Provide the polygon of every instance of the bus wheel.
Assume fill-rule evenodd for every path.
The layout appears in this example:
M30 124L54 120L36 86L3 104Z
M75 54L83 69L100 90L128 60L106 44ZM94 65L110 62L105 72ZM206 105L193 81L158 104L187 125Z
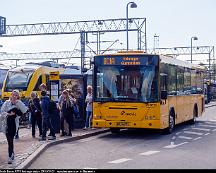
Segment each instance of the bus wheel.
M165 129L165 134L171 134L173 132L175 125L175 117L173 116L176 116L172 113L170 113L169 118L169 127Z
M110 128L111 133L119 133L120 131L120 129L118 128Z
M189 121L190 124L195 124L198 111L197 112L197 107L194 107L193 114L193 118L190 120Z

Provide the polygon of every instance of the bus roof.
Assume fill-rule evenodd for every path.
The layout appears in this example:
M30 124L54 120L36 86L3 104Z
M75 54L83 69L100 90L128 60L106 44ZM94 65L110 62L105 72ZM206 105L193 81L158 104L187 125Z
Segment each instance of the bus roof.
M167 63L169 64L176 65L188 68L196 69L205 70L205 67L201 66L202 65L193 64L189 62L181 60L168 56L160 55L160 58L161 62Z
M138 55L155 56L159 56L161 61L162 62L174 65L176 65L188 68L195 69L205 70L205 67L197 64L193 64L187 61L180 60L172 57L170 56L161 55L157 54L153 54L145 53L144 51L138 50L132 51L134 50L129 50L131 51L120 51L116 53L110 54L95 55L97 56L95 57L106 56L111 56L132 55Z

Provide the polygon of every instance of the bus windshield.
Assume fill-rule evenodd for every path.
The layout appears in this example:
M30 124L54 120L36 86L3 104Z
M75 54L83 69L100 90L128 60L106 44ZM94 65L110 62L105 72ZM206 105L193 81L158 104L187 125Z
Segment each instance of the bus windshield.
M95 101L100 101L104 102L109 101L132 102L130 101L139 102L154 102L158 101L158 63L151 65L129 66L121 66L117 65L113 66L96 66L96 78L95 80L96 84Z
M33 70L30 70L26 71L22 70L20 71L9 71L6 79L5 91L8 91L9 92L15 89L19 89L21 91L26 90L30 79L33 73Z

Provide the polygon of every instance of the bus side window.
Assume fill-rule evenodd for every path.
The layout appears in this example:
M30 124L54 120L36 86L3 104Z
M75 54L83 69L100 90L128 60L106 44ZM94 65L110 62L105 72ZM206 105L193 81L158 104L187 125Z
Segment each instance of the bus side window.
M163 73L160 73L160 87L161 95L161 99L167 99L167 74Z

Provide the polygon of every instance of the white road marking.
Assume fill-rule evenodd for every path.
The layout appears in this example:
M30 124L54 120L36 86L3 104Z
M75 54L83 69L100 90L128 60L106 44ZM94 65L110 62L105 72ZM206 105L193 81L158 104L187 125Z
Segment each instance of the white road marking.
M211 127L215 128L216 126L209 125L201 124L198 126L207 127Z
M210 129L200 128L190 128L192 129L204 131L210 131Z
M202 133L194 132L188 131L184 131L184 133L189 134L202 135L204 134Z
M189 142L185 142L175 145L174 144L163 147L164 148L174 148L182 145L187 143Z
M178 138L185 139L194 139L192 137L182 136L178 136Z
M159 151L150 151L152 150L145 152L144 153L140 153L140 155L144 155L147 156L161 152Z
M203 134L206 136L210 134L211 133L205 133L207 134Z
M125 158L121 158L123 159L120 159L108 162L108 163L112 163L116 164L125 162L133 159Z
M177 132L176 135L178 135L183 132ZM185 130L186 130L186 129L185 128Z
M192 140L197 140L202 138L203 137L198 137Z

